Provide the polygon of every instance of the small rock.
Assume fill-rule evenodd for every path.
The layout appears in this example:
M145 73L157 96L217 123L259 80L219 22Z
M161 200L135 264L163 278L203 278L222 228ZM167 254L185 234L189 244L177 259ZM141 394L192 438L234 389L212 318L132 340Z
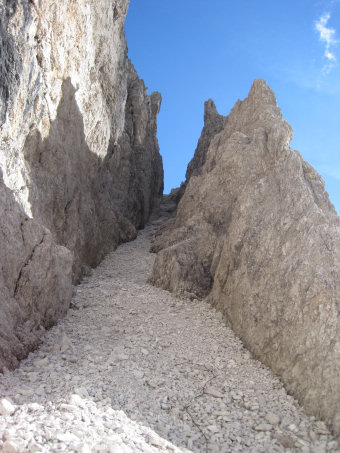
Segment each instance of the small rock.
M75 406L82 407L84 406L84 402L82 398L77 394L72 394L70 398L70 404L74 405Z
M141 351L143 355L149 355L149 351L147 349L143 349L142 347Z
M213 433L216 433L220 431L220 429L215 425L210 425L206 428Z
M47 366L49 363L48 357L44 357L46 358L36 360L34 361L34 365L39 368L43 368Z
M222 398L226 395L223 394L217 389L213 387L209 387L205 390L205 394L207 394L216 398Z
M2 451L4 453L18 453L22 450L20 448L15 442L11 441L7 441L3 444Z
M15 406L8 400L4 398L0 400L0 415L4 415L4 416L8 415L12 415L15 411Z
M180 412L179 408L175 407L173 407L170 411L171 414L177 417L177 415L178 417Z
M43 406L37 403L30 403L29 405L28 403L27 409L28 407L28 412L36 412L41 411L45 408Z
M139 370L135 370L131 373L137 378L142 379L144 377L145 373L143 371Z
M330 442L327 445L328 450L331 451L335 451L339 446L338 441L334 440Z
M265 418L266 421L271 425L275 426L279 424L280 422L280 417L277 415L272 413L268 413Z
M149 435L147 437L147 442L151 445L157 447L161 447L159 448L163 447L163 443L160 442L155 436Z
M257 431L262 431L264 432L273 430L272 429L272 425L264 423L257 425L254 429Z
M295 446L295 441L292 437L285 435L278 435L280 436L276 436L276 438L281 445L285 448L294 448Z
M66 351L71 345L71 341L65 333L63 333L59 343L60 352L62 353L66 352Z

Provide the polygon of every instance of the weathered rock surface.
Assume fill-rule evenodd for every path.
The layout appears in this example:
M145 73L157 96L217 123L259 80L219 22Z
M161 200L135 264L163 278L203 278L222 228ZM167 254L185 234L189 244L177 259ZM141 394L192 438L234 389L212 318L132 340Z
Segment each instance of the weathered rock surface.
M204 296L225 315L227 322L255 356L268 365L282 378L288 390L294 394L310 413L323 417L336 433L340 434L340 336L339 313L340 289L340 222L325 190L323 180L311 166L303 160L298 152L289 148L293 130L282 118L273 93L263 80L256 80L246 100L237 102L227 119L225 129L213 138L200 174L191 177L178 207L176 218L163 234L159 234L152 248L158 252L153 270L152 283L180 294Z
M37 345L44 330L54 324L59 317L66 312L72 293L71 281L73 256L67 248L57 245L49 231L34 220L28 218L19 204L15 201L12 192L3 184L2 177L0 183L0 236L1 240L0 255L0 286L1 290L0 303L0 369L17 366L18 359L25 357L30 350Z
M163 191L163 169L156 136L156 119L162 98L158 92L147 96L147 89L129 61L123 27L129 0L81 0L76 2L47 0L35 1L24 0L20 2L7 0L0 3L0 166L5 184L11 191L22 212L12 218L14 233L19 232L21 217L34 218L37 242L46 228L50 244L65 246L73 254L72 279L76 282L121 242L134 239L137 229L143 227L153 208L157 207ZM16 277L23 260L13 249L11 259L4 253L1 241L2 273ZM59 298L57 287L39 286L42 281L32 273L27 284L39 289L51 303ZM21 315L19 303L14 309L11 291L1 302L14 322ZM5 214L1 211L2 228L6 229L11 213ZM50 257L41 251L40 256L42 268L49 263ZM13 196L2 184L1 188L3 197ZM25 316L28 322L34 315L27 308ZM65 279L70 278L69 269L65 266ZM12 241L22 242L21 234ZM36 243L27 241L28 249ZM14 218L19 222L16 229Z
M214 137L224 129L227 119L226 117L218 114L214 101L210 99L204 103L204 126L193 157L191 161L189 162L186 173L186 182L193 176L199 175L206 160L207 153L211 142Z
M108 254L90 276L85 278L77 288L68 314L46 333L43 344L20 363L20 367L0 377L0 451L22 452L137 453L167 452L248 453L340 453L339 442L331 436L324 423L310 417L286 391L277 377L265 366L253 358L223 321L221 313L203 301L182 300L163 290L146 284L155 256L148 252L154 228L149 226L139 233L136 240L121 245L115 252Z

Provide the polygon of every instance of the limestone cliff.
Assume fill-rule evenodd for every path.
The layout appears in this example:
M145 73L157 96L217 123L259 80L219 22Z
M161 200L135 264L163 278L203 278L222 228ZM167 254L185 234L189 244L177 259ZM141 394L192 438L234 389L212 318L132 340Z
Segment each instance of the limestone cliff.
M324 418L336 433L340 434L340 329L339 316L340 304L340 222L325 190L323 180L311 166L301 158L300 154L289 147L293 130L282 117L273 93L263 80L255 80L247 99L237 102L227 119L223 130L212 139L202 168L196 177L193 173L179 204L176 220L158 236L153 247L158 253L153 271L152 283L191 298L207 296L211 303L222 311L227 322L240 337L251 352L281 376L287 387L300 401L309 412Z
M161 101L160 93L147 94L147 89L129 61L123 27L129 0L82 0L78 1L26 0L3 0L0 4L0 163L4 182L1 186L1 235L0 258L2 275L10 275L11 279L1 279L1 291L0 368L6 364L11 367L33 344L30 338L39 336L40 326L50 325L69 306L71 281L77 282L89 268L97 265L105 254L122 242L134 238L160 200L163 189L163 169L156 136L157 128L156 120ZM41 293L31 309L34 297L23 311L21 307L25 302L13 282L22 281L22 270L33 255L36 269L41 261L41 273L46 265L52 276L43 283L42 274L31 271L25 282ZM22 224L36 235L22 233ZM23 325L28 326L26 334L18 334ZM49 307L55 306L55 315L49 316ZM60 289L56 283L57 278L64 283ZM65 266L57 254L64 256Z

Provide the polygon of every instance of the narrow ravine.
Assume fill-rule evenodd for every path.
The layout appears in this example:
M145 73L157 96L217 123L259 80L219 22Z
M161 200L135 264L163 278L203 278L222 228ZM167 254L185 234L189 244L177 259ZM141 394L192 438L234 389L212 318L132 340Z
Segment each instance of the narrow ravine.
M331 436L324 423L308 417L292 397L288 396L279 380L244 349L241 343L225 325L220 314L205 302L181 300L162 290L146 284L155 258L149 252L150 242L156 228L155 224L146 227L133 242L124 244L111 254L77 287L68 315L46 334L42 346L20 364L19 368L0 377L0 450L7 452L157 452L161 451L228 452L289 452L318 453L339 451L337 441Z

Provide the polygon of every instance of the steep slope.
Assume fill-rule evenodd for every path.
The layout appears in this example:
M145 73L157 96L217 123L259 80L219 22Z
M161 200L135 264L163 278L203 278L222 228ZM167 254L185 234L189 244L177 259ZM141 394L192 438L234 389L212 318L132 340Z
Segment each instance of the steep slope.
M339 324L340 276L340 222L325 190L323 180L312 167L302 159L299 153L289 148L293 130L282 118L273 93L263 80L256 80L246 100L237 102L227 119L225 129L215 136L211 143L200 175L191 177L179 205L174 225L158 236L153 248L159 250L153 270L152 283L180 294L204 296L225 315L226 320L251 352L281 376L287 387L304 405L309 412L324 418L336 433L340 433L340 328Z
M4 452L48 452L137 453L171 453L207 452L211 453L310 452L339 453L339 442L331 436L324 423L307 416L301 407L284 389L279 379L262 364L253 358L223 321L221 314L203 301L182 300L163 290L146 284L155 256L148 252L154 227L149 224L134 240L121 245L115 252L108 254L92 274L80 283L72 300L72 308L60 322L46 333L43 345L20 364L20 368L0 376L0 449Z
M77 281L121 242L133 239L138 228L143 227L151 212L159 203L163 189L163 169L156 136L157 128L156 120L161 101L160 93L147 94L145 84L138 76L127 56L127 49L123 27L129 0L53 1L6 0L0 3L0 167L3 173L1 218L3 231L10 228L6 223L12 214L4 210L6 197L14 197L20 214L15 217L20 225L21 217L34 219L36 231L49 231L49 240L68 249L73 258L71 274L68 266L60 266L59 272L64 274L66 287ZM20 303L9 284L2 282L2 313L6 308L15 326L32 320L33 313L28 310L22 316ZM9 260L2 242L7 240L7 233L1 237L0 256L3 274L13 274L14 282L18 277L21 260L13 248L13 258ZM39 332L39 323L32 322L29 332L18 340L24 349L30 343L29 336ZM58 300L58 288L52 285L44 297L51 300ZM44 283L32 273L27 284L39 287ZM15 362L9 341L6 361L9 366ZM13 241L21 242L20 229L13 227ZM41 252L40 257L42 266L53 258ZM69 302L69 292L65 290L65 297L61 304L65 309ZM30 249L35 247L34 240L26 246ZM42 315L42 325L46 321Z

